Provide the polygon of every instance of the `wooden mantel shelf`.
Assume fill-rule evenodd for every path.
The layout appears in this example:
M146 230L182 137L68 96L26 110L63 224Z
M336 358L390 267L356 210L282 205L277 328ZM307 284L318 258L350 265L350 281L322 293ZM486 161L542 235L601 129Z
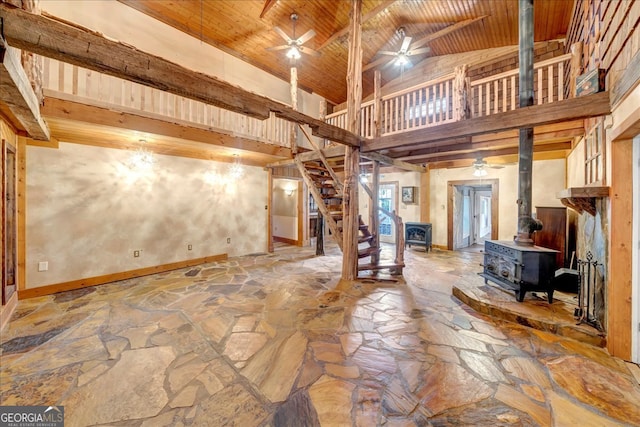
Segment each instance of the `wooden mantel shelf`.
M609 186L593 186L591 187L576 187L568 188L557 193L556 197L559 198L564 205L576 211L581 214L585 211L593 216L596 214L595 199L609 196Z

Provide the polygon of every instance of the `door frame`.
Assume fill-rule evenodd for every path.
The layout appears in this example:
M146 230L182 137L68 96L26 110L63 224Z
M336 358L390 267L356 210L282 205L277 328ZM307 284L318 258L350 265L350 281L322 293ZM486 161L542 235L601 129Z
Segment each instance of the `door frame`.
M453 250L454 244L454 236L453 231L454 223L453 212L455 189L456 186L491 186L491 240L498 240L499 208L499 179L475 179L473 180L456 180L447 182L447 250Z
M378 187L378 193L383 186L390 186L394 187L393 202L394 207L390 212L395 212L398 216L399 208L399 201L400 197L399 193L400 189L399 185L399 181L380 181ZM395 237L398 231L395 229L395 225L393 220L391 220L392 224L391 231L392 229L392 234L389 238L391 242L395 242ZM378 241L382 243L382 237L379 230L375 230L378 237ZM378 210L378 216L380 213ZM378 200L380 199L378 196Z
M632 271L631 275L632 281L632 300L631 345L631 360L636 363L640 363L640 197L634 197L632 208L632 259ZM632 181L633 194L637 195L640 188L640 135L637 135L632 142L633 146L632 150L633 154Z
M0 297L2 305L6 305L17 290L18 286L18 232L17 228L18 218L18 197L17 184L18 180L17 171L17 149L2 137L0 147L1 174L0 189L2 200L0 212L0 220L2 221L1 236L0 236L2 247L0 283ZM8 174L12 174L13 189L12 193L13 197L13 213L8 213L7 195L10 190L8 186ZM13 259L13 289L8 296L6 293L8 272L7 264ZM9 171L7 167L8 155L10 152L13 156L13 169ZM7 229L8 218L11 214L13 227L11 229ZM13 236L11 248L8 243L10 234L14 235ZM10 251L13 256L8 256Z

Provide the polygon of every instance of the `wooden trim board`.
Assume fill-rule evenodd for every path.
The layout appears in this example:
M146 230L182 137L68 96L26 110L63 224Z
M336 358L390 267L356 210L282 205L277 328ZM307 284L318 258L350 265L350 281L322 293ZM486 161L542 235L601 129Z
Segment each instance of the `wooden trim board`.
M178 269L216 261L223 261L228 259L227 253L166 264L148 267L116 273L109 274L87 278L45 286L29 289L18 289L18 296L20 300L24 299L42 296L60 292L84 288L132 278L144 276Z

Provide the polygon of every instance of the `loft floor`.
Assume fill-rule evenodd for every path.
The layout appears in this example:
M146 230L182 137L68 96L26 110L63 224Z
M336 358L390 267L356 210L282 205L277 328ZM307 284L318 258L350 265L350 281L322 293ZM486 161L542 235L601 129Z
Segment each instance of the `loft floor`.
M481 279L477 275L482 254L408 250L403 278L362 279L353 283L339 283L341 256L334 245L327 245L327 257L313 257L314 248L279 247L274 254L258 254L91 288L21 301L1 339L0 398L1 405L64 405L68 425L123 425L146 426L198 425L279 426L318 425L640 425L640 391L634 366L609 356L604 349L476 313L451 295L456 283Z

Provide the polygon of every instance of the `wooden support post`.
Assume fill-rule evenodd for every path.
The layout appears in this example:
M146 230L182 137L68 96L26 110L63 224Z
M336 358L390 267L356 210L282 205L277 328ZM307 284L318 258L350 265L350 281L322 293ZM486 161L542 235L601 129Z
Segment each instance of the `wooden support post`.
M297 101L298 97L297 93L298 85L297 68L293 65L290 70L290 80L291 102L291 106L293 110L298 110L298 103ZM296 123L292 122L289 124L290 128L290 146L292 155L296 155L298 150L297 143L297 128Z
M273 171L270 167L268 170L268 184L267 217L268 240L267 245L267 252L274 252L273 235L273 213L272 209L273 201L273 192L274 188L273 175Z
M420 209L420 222L430 223L430 172L428 164L426 167L426 171L420 175L420 193L419 197Z
M324 251L324 217L321 211L319 209L317 212L317 220L315 229L316 233L316 255L320 256L325 254Z
M611 142L611 168L612 166L610 197L610 231L607 289L607 349L612 355L630 361L631 353L631 333L634 328L631 323L632 269L632 243L633 193L631 184L633 172L633 139L628 139Z
M345 177L343 204L343 251L342 280L353 280L357 279L358 263L358 194L357 190L359 171L359 147L345 147L344 173ZM352 7L350 15L350 26L349 49L347 79L347 129L357 135L360 129L360 107L362 95L362 58L361 35L361 17L362 0L352 0Z
M326 99L322 98L320 102L319 114L319 118L322 122L326 122L327 108L327 103ZM326 148L328 142L326 138L322 138L322 143L319 148L322 149Z
M43 59L41 56L25 50L21 51L21 62L36 97L39 105L43 105L44 100L42 76L43 78ZM40 1L38 0L22 0L22 9L28 12L39 15L41 13L39 5Z
M374 237L374 240L372 246L378 248L380 247L379 236L379 203L380 163L374 159L372 169L372 187L371 208L370 230ZM379 252L375 252L371 257L371 263L375 265L379 264Z
M467 74L468 70L468 65L465 64L454 68L453 95L453 110L454 120L458 121L467 119L470 114L469 97L469 93L470 82Z
M583 42L577 42L572 44L570 49L571 53L570 67L570 96L575 98L576 94L576 79L582 72L582 66Z
M374 106L373 104L374 116L373 122L374 126L373 133L374 138L377 138L381 136L382 126L382 110L383 106L382 101L381 78L381 74L379 70L375 70L374 73Z

